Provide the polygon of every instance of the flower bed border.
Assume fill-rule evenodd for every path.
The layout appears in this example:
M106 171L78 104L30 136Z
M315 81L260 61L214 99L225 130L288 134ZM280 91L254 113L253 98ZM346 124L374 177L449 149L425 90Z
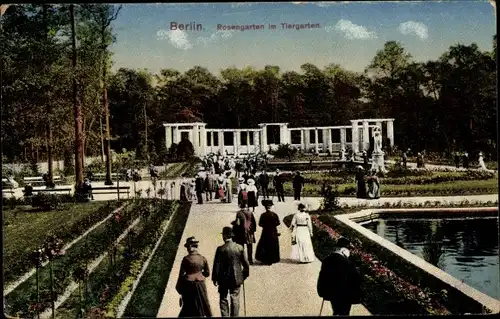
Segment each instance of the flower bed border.
M414 255L400 248L377 235L367 230L367 233L360 231L362 226L357 225L354 221L369 220L372 213L371 218L377 218L378 214L388 213L393 214L397 212L404 213L408 212L408 209L369 209L355 213L342 215L332 216L325 215L321 216L314 216L313 219L328 228L334 227L350 237L355 238L358 244L362 244L364 250L375 254L384 260L400 276L408 281L413 282L415 286L422 287L427 287L434 291L447 291L447 297L441 300L444 306L454 313L460 314L471 313L485 313L498 312L500 304L495 303L493 299L464 284L418 257L418 260L413 257ZM450 213L461 214L465 211L469 211L474 208L441 208L442 213L446 211ZM425 264L438 273L443 273L439 277L425 269L422 268L421 264ZM412 209L413 213L417 211L426 212L437 211L433 208L431 209ZM412 262L400 254L410 254L416 263ZM447 276L453 278L452 283L443 281L442 276ZM491 211L498 208L476 208L475 210ZM463 287L468 287L464 292ZM398 249L404 252L398 253ZM371 237L377 236L376 240Z
M150 263L141 279L124 312L124 317L156 317L163 300L164 294L175 259L180 241L182 237L189 214L192 202L181 202L177 213L172 219L170 224Z

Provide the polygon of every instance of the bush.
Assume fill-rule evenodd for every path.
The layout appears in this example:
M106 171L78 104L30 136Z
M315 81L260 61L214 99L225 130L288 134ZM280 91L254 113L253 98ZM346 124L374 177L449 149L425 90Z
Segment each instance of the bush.
M45 211L49 210L53 210L58 208L64 203L70 203L75 202L75 198L68 194L49 194L39 193L31 197L31 203L32 207L38 208Z
M277 148L276 150L271 150L269 153L273 155L277 158L285 158L290 160L297 155L298 151L297 149L293 147L289 144L280 144Z
M321 210L324 211L334 211L339 209L340 208L339 203L339 194L338 187L333 185L324 183L321 190L321 196L322 194L323 198L321 205Z
M176 154L177 158L182 158L186 159L187 158L191 158L194 154L194 148L192 144L188 139L185 139L180 142L176 148Z

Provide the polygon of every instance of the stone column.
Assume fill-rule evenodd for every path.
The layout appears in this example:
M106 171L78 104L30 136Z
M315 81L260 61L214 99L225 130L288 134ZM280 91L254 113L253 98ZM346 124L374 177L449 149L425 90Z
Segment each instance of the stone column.
M203 156L207 154L207 134L205 125L201 125L200 128L200 152L201 156Z
M356 121L351 121L352 125L352 149L354 153L358 153L359 151L359 135L358 122Z
M261 130L262 137L261 142L261 150L264 152L268 152L267 135L267 127L266 125L262 125Z
M172 145L173 141L172 140L172 128L171 126L167 126L165 127L166 141L166 147L168 151Z
M176 127L172 127L172 143L178 144L177 134L178 128Z
M239 154L240 135L240 131L233 131L233 136L234 152L234 156L238 156Z
M176 127L176 140L177 142L175 143L179 144L181 140L181 133L179 127Z
M305 151L308 152L309 152L310 148L310 130L306 128L307 129L304 129L305 148Z
M286 144L285 129L284 125L281 124L280 127L280 140L279 144Z
M369 128L369 124L368 121L363 121L363 150L368 150L369 146L370 136Z
M390 143L391 149L394 145L394 133L393 124L393 120L389 120L387 123L387 136L390 141Z
M197 124L195 125L193 125L192 132L192 142L194 149L195 156L200 154L199 132L199 125Z
M342 149L346 150L346 130L345 128L341 128L340 131L340 147L341 151Z
M253 132L254 136L254 144L253 142L254 147L254 151L262 150L261 149L260 143L259 139L259 136L260 132L259 131L255 131Z
M193 145L193 146L196 154L196 151L193 134L193 130L192 130L188 132L188 139L190 140Z
M329 131L328 129L323 129L323 151L326 152L329 150L330 150Z
M224 131L220 131L218 132L219 148L220 152L223 157L225 155L224 140Z
M304 151L306 147L305 140L305 131L304 129L300 129L301 134L300 147L302 151Z
M246 140L247 154L250 154L250 131L246 131Z
M210 131L210 152L214 152L214 131Z
M318 153L319 153L319 143L318 134L318 130L316 127L315 132L315 152Z

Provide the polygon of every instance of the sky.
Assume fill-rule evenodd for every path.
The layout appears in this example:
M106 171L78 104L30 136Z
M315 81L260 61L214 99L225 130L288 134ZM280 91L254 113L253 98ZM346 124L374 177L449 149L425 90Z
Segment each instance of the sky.
M114 54L114 70L121 68L144 68L154 73L166 68L172 68L183 72L195 66L205 67L217 75L221 69L232 67L243 68L248 66L262 68L267 65L277 65L284 71L300 71L300 65L311 63L321 68L334 62L348 70L362 72L370 63L378 50L382 49L386 41L399 41L417 62L439 58L451 45L476 43L482 51L492 51L492 36L496 33L496 19L493 7L487 0L477 1L463 1L384 2L319 2L255 3L125 4L113 26L117 42L111 47ZM226 26L245 25L265 25L264 30L218 30L218 24ZM186 24L193 23L202 25L203 30L171 30L171 22ZM281 23L315 25L315 28L283 29ZM269 24L275 24L277 29L270 29Z

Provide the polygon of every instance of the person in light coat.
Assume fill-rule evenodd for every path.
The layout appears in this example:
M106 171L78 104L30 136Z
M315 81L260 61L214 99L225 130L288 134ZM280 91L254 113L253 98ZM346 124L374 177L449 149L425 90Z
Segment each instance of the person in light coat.
M303 203L299 203L298 208L299 211L293 216L292 222L290 227L292 231L292 248L291 259L299 261L301 263L308 263L312 262L316 260L313 246L311 238L313 235L313 230L312 223L310 215L305 211L306 207Z

